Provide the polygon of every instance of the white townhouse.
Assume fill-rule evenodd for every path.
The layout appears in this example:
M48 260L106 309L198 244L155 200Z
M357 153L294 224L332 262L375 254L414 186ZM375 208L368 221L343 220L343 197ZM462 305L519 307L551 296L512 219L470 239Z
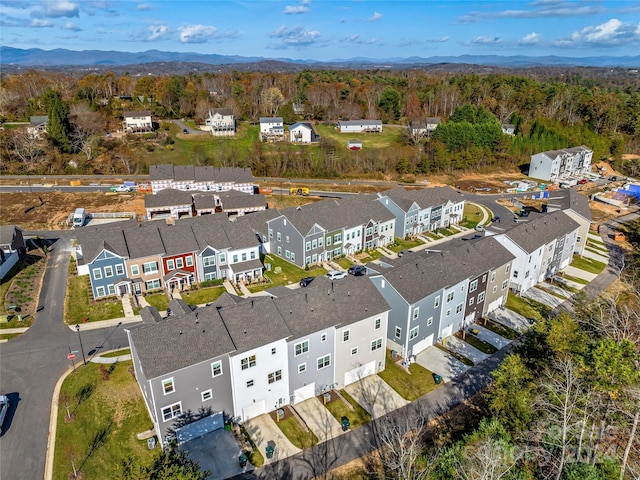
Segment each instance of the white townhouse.
M228 167L196 166L191 165L181 166L170 164L159 164L149 166L149 175L153 195L164 189L173 189L185 191L196 190L207 192L226 192L230 190L235 190L250 194L254 194L254 178L250 168Z
M142 111L125 111L123 114L123 128L125 133L145 133L153 131L153 125L150 111L144 110Z
M207 117L205 121L206 126L210 129L213 136L234 136L236 132L236 125L235 116L231 108L220 108L216 109L210 109Z
M586 246L588 235L592 221L591 211L589 205L589 199L574 189L567 189L560 192L550 192L547 205L547 211L550 212L561 210L579 224L578 237L575 246L574 253L578 255L582 255Z
M585 146L579 146L570 148L543 152L532 155L528 175L533 178L554 182L558 182L571 177L579 177L591 171L591 166L593 151Z

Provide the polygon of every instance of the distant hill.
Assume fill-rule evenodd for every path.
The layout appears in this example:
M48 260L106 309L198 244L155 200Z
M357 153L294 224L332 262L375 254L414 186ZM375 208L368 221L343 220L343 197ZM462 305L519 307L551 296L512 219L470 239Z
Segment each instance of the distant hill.
M153 50L142 52L128 52L89 50L76 51L64 49L45 50L39 49L24 49L2 46L0 50L0 64L4 65L40 67L73 66L99 67L136 65L166 62L196 63L208 65L218 65L249 64L261 62L274 61L280 65L289 64L301 66L326 67L365 67L369 68L400 67L423 65L447 64L488 65L500 67L578 66L587 67L619 67L636 68L640 67L640 55L617 57L611 56L575 57L543 56L539 57L521 56L475 55L393 58L375 59L363 57L344 59L336 59L324 62L306 59L250 57L192 53L168 52Z

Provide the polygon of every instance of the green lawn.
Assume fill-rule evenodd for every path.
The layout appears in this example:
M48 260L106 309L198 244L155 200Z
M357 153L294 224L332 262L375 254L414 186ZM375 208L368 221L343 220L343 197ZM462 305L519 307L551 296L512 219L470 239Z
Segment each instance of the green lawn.
M450 355L459 360L466 365L470 366L474 366L474 362L467 358L449 349L444 345L437 343L435 346Z
M314 126L318 134L322 137L333 140L337 145L342 146L347 150L347 144L349 140L361 140L363 143L363 149L385 149L403 145L403 135L406 128L399 126L393 126L383 125L383 133L341 133L332 125L318 124ZM347 152L355 155L358 152Z
M541 290L550 295L554 296L559 299L566 300L568 297L561 294L555 291L545 287L541 285L538 285L537 288ZM558 285L558 286L562 288L563 286L562 284Z
M299 282L301 278L309 276L321 276L327 273L325 269L321 267L314 267L307 270L302 269L293 264L282 259L274 255L267 255L263 261L264 264L271 263L271 271L265 271L264 276L270 279L271 283L264 285L248 287L251 292L256 292L276 286L282 286ZM276 267L280 267L280 273L275 273Z
M607 250L597 249L593 248L588 245L585 247L585 251L588 251L594 254L596 254L602 256L608 256L608 252Z
M212 287L201 288L187 292L182 293L181 295L183 299L187 304L194 305L200 305L215 301L215 300L227 290L222 286L218 286Z
M471 333L465 331L465 336L464 341L482 352L487 354L491 354L495 353L498 349L491 344L480 339Z
M103 367L104 375L99 364L90 363L85 366L76 366L76 371L68 376L62 385L58 412L53 471L53 480L66 480L71 477L72 463L84 474L82 478L117 478L118 467L121 461L128 457L136 458L148 463L155 452L148 449L146 440L138 441L135 434L148 430L152 425L140 391L130 370L132 362L128 361L110 365L114 368L109 374L109 365ZM72 417L71 421L66 419L67 409L65 405L69 406Z
M167 310L169 302L168 296L164 293L155 293L153 294L145 295L144 298L151 306L156 308L159 311L163 311Z
M316 435L310 430L305 431L304 427L300 423L296 417L291 416L277 422L278 427L293 445L303 450L311 447L317 444L318 440Z
M598 274L606 268L606 264L598 261L583 257L574 256L571 266L591 273Z
M252 451L248 454L248 458L249 462L257 468L263 467L264 463L264 458L261 452L257 448L255 443L246 430L243 426L239 426L245 439L249 442L252 447Z
M462 226L469 228L474 228L482 220L483 216L485 210L479 205L474 203L465 202L463 213L463 220L461 223Z
M488 329L501 336L510 340L516 340L519 336L518 332L508 327L501 324L488 319L484 319L483 326Z
M608 250L605 245L605 244L597 242L595 242L591 240L587 240L586 247L590 248L598 252L599 253L607 253L608 255Z
M509 292L505 307L527 318L533 318L540 321L551 309L547 306L533 300L519 297Z
M90 281L88 275L81 276L71 275L68 278L67 289L65 301L65 322L70 325L82 323L85 317L90 322L124 317L124 312L121 301L114 297L110 297L106 299L97 301L89 302L90 286Z
M370 250L366 251L367 256L362 258L360 258L360 261L364 263L370 262L381 258L384 256L381 252L376 249L368 249Z
M100 354L99 356L107 358L112 358L120 356L128 355L131 353L130 348L124 348L115 351L106 353L104 354Z
M340 390L340 393L349 404L354 407L352 411L342 399L333 400L326 404L325 406L339 423L340 423L343 416L347 417L350 422L350 428L354 429L372 420L369 413L362 407L344 390Z
M408 240L404 239L396 238L393 244L388 245L386 248L392 251L397 252L404 250L408 250L414 247L425 244L421 240L417 239L413 240Z
M334 259L335 264L336 263L346 270L354 264L350 261L350 260L345 257L342 257L338 259Z
M403 367L396 365L391 357L390 350L386 350L385 369L377 374L406 400L413 401L436 388L432 373L428 370L416 363L409 364L409 374Z

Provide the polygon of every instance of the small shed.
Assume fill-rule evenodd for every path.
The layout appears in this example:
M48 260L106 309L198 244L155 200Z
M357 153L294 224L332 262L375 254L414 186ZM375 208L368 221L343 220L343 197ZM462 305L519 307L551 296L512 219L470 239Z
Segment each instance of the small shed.
M349 140L348 142L348 146L349 150L354 150L352 151L361 150L363 145L361 140Z

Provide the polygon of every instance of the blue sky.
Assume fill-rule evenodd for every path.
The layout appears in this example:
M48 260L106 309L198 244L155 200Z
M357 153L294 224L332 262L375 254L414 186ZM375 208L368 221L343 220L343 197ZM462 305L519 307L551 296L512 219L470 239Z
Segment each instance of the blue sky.
M142 0L136 1L87 0L46 0L38 1L0 0L0 45L20 48L114 50L136 52L153 49L176 52L190 52L263 57L326 60L359 57L378 58L467 54L588 56L595 55L640 55L640 1L557 0L517 1L418 1L280 0L211 1Z

